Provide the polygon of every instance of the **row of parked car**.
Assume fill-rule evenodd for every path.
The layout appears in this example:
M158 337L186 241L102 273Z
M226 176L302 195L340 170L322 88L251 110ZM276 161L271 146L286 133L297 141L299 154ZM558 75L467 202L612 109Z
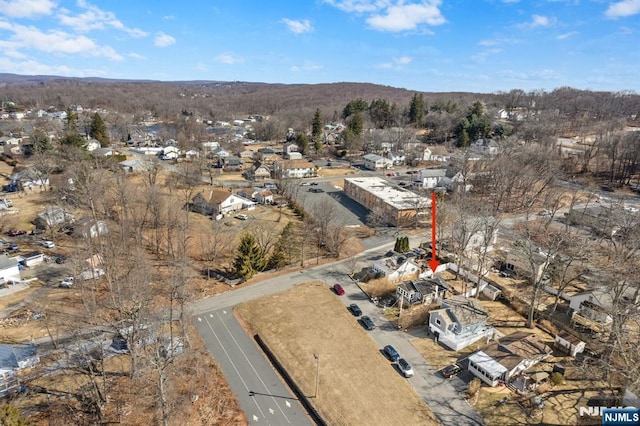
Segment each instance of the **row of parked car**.
M413 377L414 372L410 364L403 358L399 354L392 345L388 345L383 348L383 352L388 359L397 364L399 370L406 378ZM367 330L372 330L376 328L376 326L369 316L364 315L360 307L357 304L353 303L347 306L348 311L355 317L358 318L358 322ZM332 289L336 295L340 296L346 293L340 284L337 283L333 285Z

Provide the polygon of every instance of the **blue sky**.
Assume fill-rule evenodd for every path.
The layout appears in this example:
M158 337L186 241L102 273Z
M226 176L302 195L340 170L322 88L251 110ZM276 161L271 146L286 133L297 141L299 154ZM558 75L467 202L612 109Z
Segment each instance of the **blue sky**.
M32 75L37 74L134 79L248 81L274 83L368 82L428 92L467 91L487 93L515 89L548 91L561 86L608 91L640 91L640 0L267 0L192 0L188 2L157 0L0 0L0 72Z

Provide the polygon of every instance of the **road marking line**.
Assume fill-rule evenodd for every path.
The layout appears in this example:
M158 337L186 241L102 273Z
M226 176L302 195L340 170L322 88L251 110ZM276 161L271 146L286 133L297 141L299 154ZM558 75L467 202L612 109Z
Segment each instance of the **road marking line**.
M291 407L291 405L289 401L287 400L285 400L285 403L287 407Z
M269 411L272 416L274 414L274 410L271 408L269 408Z
M269 393L269 388L263 380L257 370L249 360L246 354L228 328L226 324L222 319L218 313L217 315L225 329L229 334L229 335L233 340L242 354L249 365L250 365L256 376L264 386L266 392ZM272 396L271 398L289 424L291 424L287 416L274 397Z
M258 422L259 420L259 418L255 415L253 415L253 420L254 422Z
M229 355L229 354L222 344L218 336L211 325L208 320L206 322L214 336L223 350L228 359L239 378L243 384L246 390L249 391L249 389L246 383L237 368L235 364ZM251 398L263 417L265 417L264 413L254 398Z
M225 310L222 311L226 316L227 312L226 310Z
M203 320L199 317L198 316L198 321L200 322Z

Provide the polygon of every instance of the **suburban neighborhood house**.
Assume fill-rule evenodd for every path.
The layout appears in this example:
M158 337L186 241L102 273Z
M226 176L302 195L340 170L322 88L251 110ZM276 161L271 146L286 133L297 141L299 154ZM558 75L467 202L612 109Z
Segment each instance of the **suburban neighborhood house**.
M5 284L11 282L19 282L21 279L20 274L19 263L19 259L15 258L10 258L5 254L0 254L0 285Z
M271 190L263 188L248 188L237 191L238 196L257 202L259 204L272 204L274 200L273 193Z
M386 158L376 154L367 154L363 156L364 163L364 167L370 170L381 170L390 168L393 164L393 160Z
M577 325L590 329L597 332L603 331L609 328L613 321L612 314L629 309L629 306L637 306L639 301L638 296L633 288L629 288L619 296L618 301L614 300L614 295L612 290L607 288L598 287L583 293L580 293L570 297L568 314L571 319L571 323Z
M419 275L421 269L419 264L411 259L401 255L398 255L390 258L386 258L374 261L372 267L373 272L378 273L387 278L389 282L393 282L415 278Z
M316 170L314 164L307 160L303 159L296 159L292 160L287 160L275 161L273 165L274 174L274 178L308 178L316 176Z
M406 301L410 304L415 304L419 303L427 305L436 301L444 299L449 288L441 277L434 277L430 279L406 281L399 283L396 289L396 296L398 300Z
M226 190L214 189L207 194L199 193L194 197L192 205L192 210L200 213L204 215L215 215L220 214L225 215L242 210L251 210L255 208L256 202L255 202L234 194Z
M424 169L419 172L415 181L414 182L414 186L418 186L427 189L433 189L439 186L444 186L441 183L445 177L447 170L444 168L438 168L436 169Z
M482 339L490 339L494 333L494 328L487 325L488 316L477 300L460 296L455 296L442 300L440 308L430 311L429 316L429 331L435 335L438 341L450 349L456 351L460 350Z
M556 347L560 349L568 354L573 357L576 357L577 354L583 352L586 346L586 342L581 340L572 334L564 330L562 330L556 333L554 342Z
M416 218L417 214L430 207L431 202L428 198L422 197L408 190L396 188L380 177L363 177L361 178L344 178L344 191L345 195L372 211L377 212L390 224L394 226L400 226L410 224Z
M495 386L503 382L507 383L533 366L550 356L552 352L551 348L542 342L534 333L519 331L499 338L497 342L493 342L485 346L479 351L469 356L469 371L489 386Z

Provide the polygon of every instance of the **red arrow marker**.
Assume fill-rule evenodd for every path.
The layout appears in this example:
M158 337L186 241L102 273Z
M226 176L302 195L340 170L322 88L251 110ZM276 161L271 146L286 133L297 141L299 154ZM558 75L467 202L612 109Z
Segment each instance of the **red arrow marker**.
M431 260L427 261L431 270L435 273L436 269L439 265L439 261L437 260L436 251L436 194L434 191L432 194L432 255Z

